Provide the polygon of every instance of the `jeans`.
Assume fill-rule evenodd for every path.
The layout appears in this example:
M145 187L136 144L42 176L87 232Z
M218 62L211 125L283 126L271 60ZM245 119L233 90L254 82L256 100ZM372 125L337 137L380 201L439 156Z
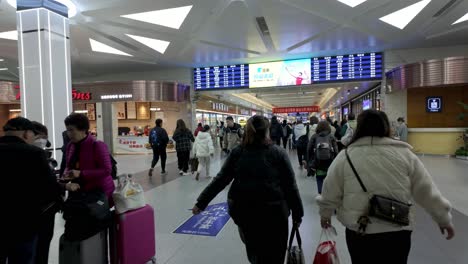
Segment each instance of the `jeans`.
M186 173L188 172L190 155L190 151L177 151L178 163L178 169Z
M411 246L411 231L402 231L373 234L367 234L363 236L352 230L346 229L346 239L348 248L351 258L353 264L371 264L375 263L384 264L406 264L407 262Z
M35 264L35 257L38 238L36 234L35 236L27 240L19 242L12 242L10 241L6 243L2 241L0 245L0 264L6 264L8 261L8 264Z
M166 148L157 147L153 147L153 158L151 166L152 170L155 167L159 160L160 157L161 159L161 166L162 172L165 172L166 163L167 157Z
M323 183L325 179L326 175L322 176L316 176L317 186L319 195L320 194L322 194L322 191Z
M199 157L198 156L199 164L197 172L200 174L204 166L206 169L206 176L209 177L210 175L210 170L211 158L209 157Z

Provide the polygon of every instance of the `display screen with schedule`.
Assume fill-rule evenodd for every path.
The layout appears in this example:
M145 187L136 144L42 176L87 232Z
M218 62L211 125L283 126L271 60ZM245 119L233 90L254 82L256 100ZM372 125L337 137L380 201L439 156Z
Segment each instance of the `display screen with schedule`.
M240 65L234 65L218 66L210 67L194 68L194 86L196 90L222 89L225 88L249 88L249 64L242 64Z

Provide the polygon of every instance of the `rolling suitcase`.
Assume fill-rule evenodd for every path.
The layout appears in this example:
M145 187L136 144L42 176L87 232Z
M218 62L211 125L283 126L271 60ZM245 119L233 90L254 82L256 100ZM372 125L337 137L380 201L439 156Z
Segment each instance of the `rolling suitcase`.
M66 240L63 234L60 239L59 250L59 264L107 264L108 262L107 253L108 255L107 246L107 231L103 231L87 239L80 241L72 241Z
M116 215L113 227L110 238L111 244L111 263L116 264L143 264L151 261L156 264L155 251L155 230L154 211L152 207L148 205L140 209L129 211L125 213Z

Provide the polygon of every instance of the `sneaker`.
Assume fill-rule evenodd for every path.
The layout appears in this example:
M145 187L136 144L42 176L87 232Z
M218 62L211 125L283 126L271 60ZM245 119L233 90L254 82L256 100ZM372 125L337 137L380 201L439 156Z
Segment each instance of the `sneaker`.
M180 174L182 176L184 173L181 169L179 172L179 176Z
M188 176L191 174L187 172L182 172L182 174L180 175L184 176Z
M162 170L161 175L167 175L168 174L167 171L163 171Z
M199 174L197 171L196 175L195 179L197 180L195 181L199 181L200 172Z
M148 176L151 177L153 176L153 170L155 169L151 168L148 173Z

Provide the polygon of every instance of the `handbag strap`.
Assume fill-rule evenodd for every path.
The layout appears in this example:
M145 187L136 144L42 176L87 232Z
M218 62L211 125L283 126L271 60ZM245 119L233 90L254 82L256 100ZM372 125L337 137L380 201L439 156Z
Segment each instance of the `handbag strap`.
M348 150L346 147L345 152L346 156L350 166L357 179L358 180L361 187L362 187L363 191L367 193L368 192L367 189L364 184L358 173L353 164L348 154Z
M293 248L292 247L295 236L297 237L297 240L299 248L302 249L302 241L300 233L298 227L293 227L291 231L291 233L289 243L289 249Z

